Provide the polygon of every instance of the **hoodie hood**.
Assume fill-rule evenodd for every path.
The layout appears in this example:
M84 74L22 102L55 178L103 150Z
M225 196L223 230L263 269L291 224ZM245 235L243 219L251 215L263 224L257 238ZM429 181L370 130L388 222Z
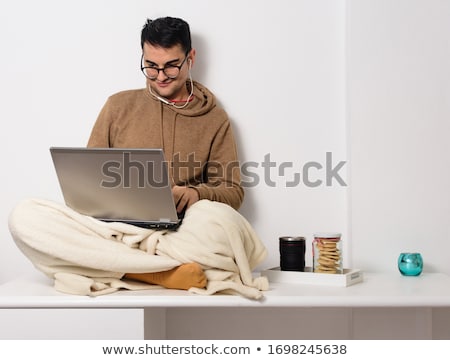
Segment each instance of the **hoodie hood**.
M168 105L166 108L170 109L178 114L189 117L194 117L203 115L211 111L216 105L216 99L213 93L203 85L198 82L194 81L193 82L194 89L193 94L193 99L190 104L183 108L178 108L174 106ZM154 100L160 102L156 98L147 91L149 97L150 97ZM191 84L189 80L186 84L189 88Z
M212 92L203 85L196 81L192 81L194 89L192 99L186 107L181 108L170 104L166 104L159 100L146 89L147 96L151 98L153 103L157 103L157 111L155 115L159 120L159 133L161 146L164 150L166 158L169 163L172 161L174 154L179 153L179 148L180 140L183 144L186 134L191 130L180 124L190 124L192 120L197 121L205 115L216 112L216 99ZM189 80L186 84L190 92L191 81ZM181 106L185 104L183 102L176 105Z

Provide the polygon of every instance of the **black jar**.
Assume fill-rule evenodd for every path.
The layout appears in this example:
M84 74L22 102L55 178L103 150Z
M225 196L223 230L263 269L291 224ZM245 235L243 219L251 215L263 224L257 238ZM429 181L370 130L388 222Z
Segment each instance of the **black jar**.
M280 269L283 271L299 271L303 272L305 268L305 252L306 248L305 237L300 237L284 236L279 238L280 264Z

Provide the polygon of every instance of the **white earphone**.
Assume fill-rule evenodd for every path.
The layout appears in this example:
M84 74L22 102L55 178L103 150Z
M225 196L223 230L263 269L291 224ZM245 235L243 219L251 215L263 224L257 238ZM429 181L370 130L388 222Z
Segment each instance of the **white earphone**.
M149 85L149 87L150 93L154 96L159 100L164 103L169 105L173 105L173 103L164 98L161 97L153 93L150 87Z

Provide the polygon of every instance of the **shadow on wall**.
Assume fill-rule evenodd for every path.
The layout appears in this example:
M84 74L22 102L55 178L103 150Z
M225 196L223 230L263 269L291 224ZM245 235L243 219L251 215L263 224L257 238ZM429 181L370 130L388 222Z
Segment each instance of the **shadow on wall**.
M196 51L197 55L195 61L195 65L192 69L192 77L197 81L207 86L209 85L204 82L207 77L208 71L207 57L208 58L207 44L201 36L191 33L192 41L192 46Z

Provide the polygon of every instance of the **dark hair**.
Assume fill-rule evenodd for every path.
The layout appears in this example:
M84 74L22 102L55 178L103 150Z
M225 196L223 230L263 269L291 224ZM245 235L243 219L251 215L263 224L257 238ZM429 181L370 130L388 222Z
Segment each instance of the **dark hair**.
M185 53L188 53L191 49L191 38L190 29L188 23L182 19L169 17L164 17L153 20L148 19L142 30L141 35L141 47L143 48L145 42L147 42L154 46L165 48L170 48L176 45L180 45Z

